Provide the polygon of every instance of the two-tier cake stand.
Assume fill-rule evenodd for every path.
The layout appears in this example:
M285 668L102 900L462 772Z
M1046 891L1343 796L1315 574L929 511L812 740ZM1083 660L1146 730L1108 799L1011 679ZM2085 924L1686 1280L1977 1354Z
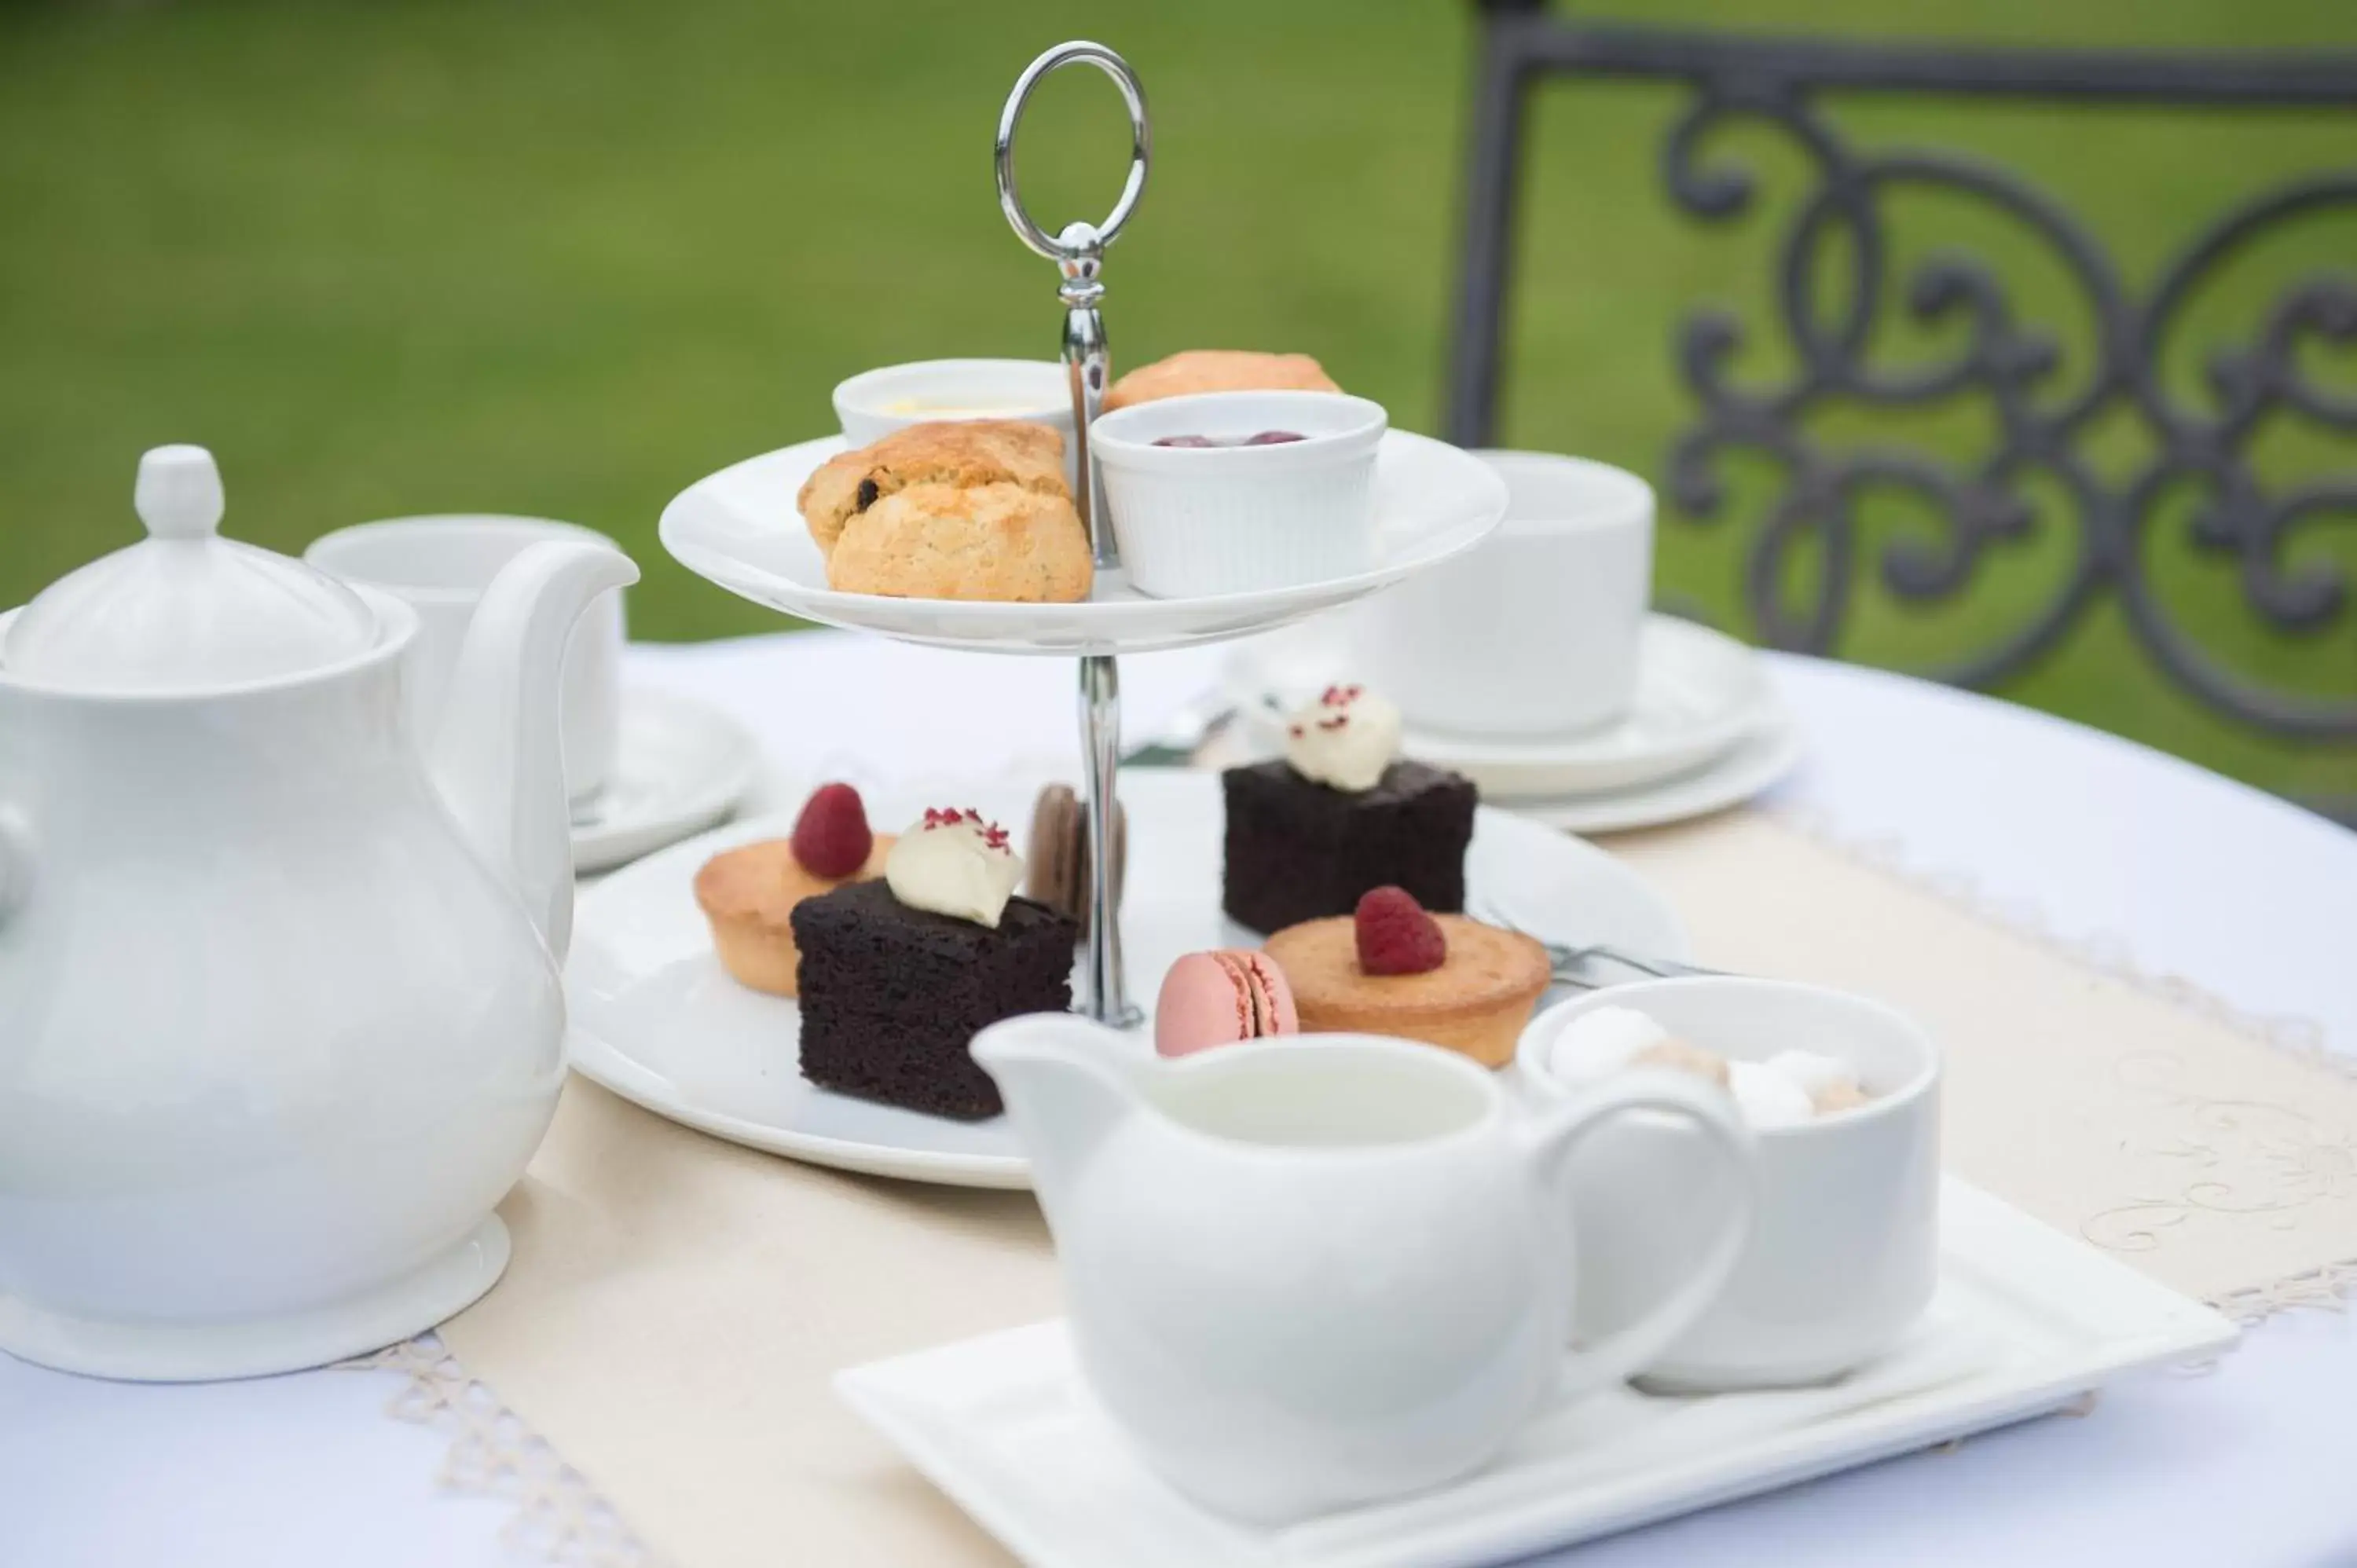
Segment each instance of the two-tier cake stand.
M1127 1027L1141 1019L1127 995L1109 847L1120 743L1118 655L1225 640L1275 628L1394 584L1480 542L1504 514L1504 485L1484 464L1441 442L1393 430L1377 455L1376 507L1380 542L1373 568L1344 577L1252 593L1180 599L1145 597L1126 585L1088 435L1113 373L1101 311L1103 254L1136 210L1150 163L1150 127L1140 81L1119 55L1099 44L1075 40L1048 50L1021 73L1004 107L995 141L997 190L1007 219L1026 245L1057 263L1065 317L1063 338L1078 446L1075 503L1088 528L1097 566L1095 590L1084 603L1037 604L911 599L832 591L823 560L794 509L797 491L809 474L845 446L836 436L804 443L730 467L687 489L664 511L659 533L666 549L690 570L744 597L811 620L947 648L1077 658L1087 823L1092 872L1082 1006L1095 1019ZM1031 91L1050 72L1074 63L1095 67L1115 81L1129 112L1134 144L1128 175L1114 209L1101 223L1072 222L1050 235L1024 209L1016 175L1016 133Z

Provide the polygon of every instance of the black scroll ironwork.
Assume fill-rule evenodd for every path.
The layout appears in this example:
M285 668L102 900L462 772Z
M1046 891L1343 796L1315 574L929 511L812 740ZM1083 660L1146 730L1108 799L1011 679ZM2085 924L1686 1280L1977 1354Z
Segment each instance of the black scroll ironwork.
M1862 150L1843 138L1818 108L1823 95L1847 91L2158 103L2357 109L2357 55L2191 55L2115 51L1976 49L1683 33L1566 21L1533 0L1485 0L1448 409L1451 440L1487 446L1494 432L1525 105L1532 85L1547 75L1657 79L1694 90L1663 146L1663 179L1677 206L1704 221L1735 218L1753 203L1752 175L1705 151L1712 132L1738 119L1776 128L1805 155L1813 181L1782 234L1776 309L1795 367L1781 385L1740 388L1728 374L1745 327L1727 311L1697 309L1677 335L1682 374L1700 410L1669 453L1668 489L1683 510L1706 521L1725 510L1720 459L1738 449L1772 458L1783 479L1748 549L1744 598L1765 642L1807 652L1833 651L1863 568L1903 601L1930 602L1964 593L1988 547L2033 526L2024 483L2058 483L2076 510L2075 559L2052 596L2001 643L1931 674L1972 686L1997 682L2048 652L2102 596L2115 593L2137 638L2169 677L2218 710L2278 735L2324 740L2357 739L2357 702L2276 690L2227 669L2171 618L2150 576L2144 546L2170 497L2190 490L2195 546L2236 561L2244 599L2261 620L2285 633L2321 631L2352 612L2349 575L2327 564L2287 568L2284 547L2295 532L2331 520L2357 523L2357 467L2272 489L2254 469L2253 437L2274 416L2294 417L2357 446L2357 389L2318 384L2302 360L2311 344L2357 348L2357 263L2296 282L2266 307L2254 338L2212 354L2201 406L2171 392L2163 354L2203 284L2254 243L2328 209L2357 212L2357 162L2272 189L2217 219L2139 296L2088 229L2028 180L1953 152ZM2062 348L2054 334L2019 318L1998 270L1972 255L1938 254L1896 280L1883 202L1893 190L1930 188L1992 206L2027 228L2064 268L2094 325L2084 383L2058 386ZM1836 445L1810 432L1809 417L1824 407L1923 407L1983 399L1995 439L1965 463L1898 445ZM1906 310L1927 328L1961 321L1960 344L1934 363L1893 369L1874 362L1874 328L1899 286ZM1943 523L1937 543L1900 537L1867 562L1857 516L1864 492L1896 488L1925 500ZM2101 474L2081 448L2092 429L2126 410L2146 429L2152 456L2126 477ZM1807 604L1791 603L1792 558L1804 548L1820 563ZM1842 286L1816 289L1828 266Z

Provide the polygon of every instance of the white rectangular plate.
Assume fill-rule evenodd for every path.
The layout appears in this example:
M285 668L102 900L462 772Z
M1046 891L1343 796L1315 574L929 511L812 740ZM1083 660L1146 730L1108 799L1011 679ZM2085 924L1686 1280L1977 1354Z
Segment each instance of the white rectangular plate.
M2216 1355L2237 1337L2228 1320L1952 1176L1943 1191L1943 1274L1933 1306L1908 1341L1875 1365L1824 1388L1674 1399L1618 1390L1542 1410L1501 1458L1476 1476L1435 1492L1274 1529L1243 1524L1209 1513L1168 1488L1136 1461L1082 1387L1060 1319L841 1372L837 1392L974 1518L1032 1568L1412 1568L1511 1559L1714 1505L2050 1412L2130 1369Z

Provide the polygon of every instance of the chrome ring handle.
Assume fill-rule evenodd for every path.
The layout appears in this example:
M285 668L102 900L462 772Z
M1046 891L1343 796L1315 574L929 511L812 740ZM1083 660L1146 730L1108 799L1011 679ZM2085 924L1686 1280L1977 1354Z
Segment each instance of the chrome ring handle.
M995 142L996 177L1001 208L1019 239L1037 254L1058 262L1072 283L1071 263L1094 256L1115 239L1136 207L1145 188L1150 162L1151 134L1142 86L1126 61L1107 47L1089 40L1073 40L1054 47L1035 59L1017 78L1003 108ZM1126 182L1111 211L1100 224L1074 222L1052 237L1032 219L1021 201L1015 165L1015 137L1027 101L1040 81L1059 68L1080 63L1091 64L1113 80L1123 98L1131 122L1134 146Z
M1067 306L1061 352L1071 392L1074 424L1075 502L1100 574L1117 568L1120 556L1105 509L1101 474L1091 451L1090 432L1113 376L1113 361L1099 306L1104 289L1100 278L1103 252L1120 233L1143 195L1150 160L1150 128L1141 82L1117 53L1095 42L1073 39L1039 55L1018 77L1001 112L995 148L996 179L1002 209L1020 240L1035 252L1056 262L1060 275L1059 299ZM1093 66L1115 81L1129 113L1133 139L1131 165L1122 193L1103 223L1071 222L1052 238L1033 220L1022 204L1015 170L1014 141L1023 109L1038 82L1056 69L1075 63Z

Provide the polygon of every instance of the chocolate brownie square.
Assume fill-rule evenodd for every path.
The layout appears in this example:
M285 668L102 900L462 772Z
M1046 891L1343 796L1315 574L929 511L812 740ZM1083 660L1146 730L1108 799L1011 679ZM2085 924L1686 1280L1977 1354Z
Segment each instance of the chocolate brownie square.
M801 1069L819 1087L933 1114L970 1120L997 1115L1004 1107L995 1082L972 1059L968 1047L976 1032L1000 1019L1029 1013L1069 1010L1075 929L1071 919L1026 897L1010 898L996 929L902 905L881 879L846 885L796 905L790 918L800 952Z
M1478 790L1463 777L1407 759L1392 763L1373 789L1351 794L1304 778L1281 759L1223 772L1226 819L1223 908L1230 918L1265 935L1308 919L1351 913L1366 890L1389 884L1404 887L1429 911L1458 912L1464 906L1464 859L1472 831Z

